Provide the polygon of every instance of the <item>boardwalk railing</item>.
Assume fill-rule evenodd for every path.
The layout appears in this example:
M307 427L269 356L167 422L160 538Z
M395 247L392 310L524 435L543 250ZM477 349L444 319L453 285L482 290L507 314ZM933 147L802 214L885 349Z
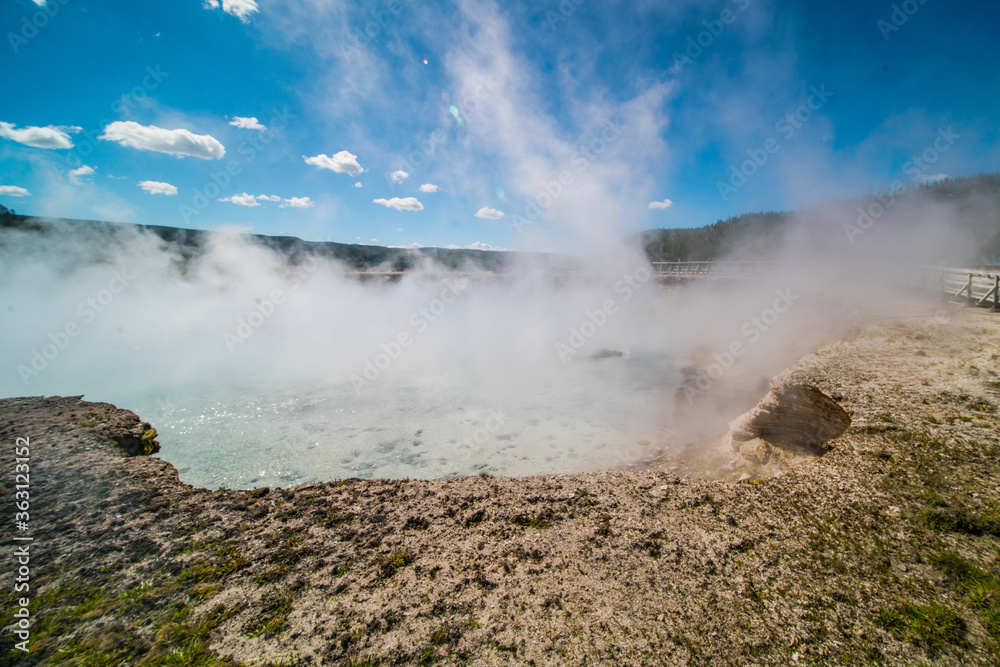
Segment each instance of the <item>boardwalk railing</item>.
M942 297L948 300L958 300L970 306L987 307L1000 311L1000 272L982 272L953 269L931 269L932 274L937 272L937 277L932 287L940 290Z
M860 264L852 267L855 274L879 281L939 293L944 300L961 302L969 306L988 307L1000 312L1000 271L888 264L880 265ZM757 276L770 272L781 265L775 262L729 261L678 261L678 262L652 262L654 275L687 278L715 276L724 277ZM846 265L839 262L841 269Z

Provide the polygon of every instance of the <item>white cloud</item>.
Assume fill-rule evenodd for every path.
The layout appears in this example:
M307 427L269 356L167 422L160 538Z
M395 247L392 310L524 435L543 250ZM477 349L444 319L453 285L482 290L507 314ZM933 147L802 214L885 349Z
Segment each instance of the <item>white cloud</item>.
M394 172L390 175L392 182L398 184L403 182L409 179L409 174L405 171L399 170Z
M282 204L279 206L282 208L290 207L297 208L309 208L313 206L313 203L309 197L293 197L288 199L284 199Z
M181 157L191 156L203 159L221 159L225 154L225 147L211 135L197 135L185 129L169 130L154 126L144 126L132 121L114 121L104 128L104 134L98 139L118 142L122 145L138 149L165 153Z
M272 202L279 203L279 208L285 208L289 207L298 208L309 208L313 206L312 200L308 197L295 197L284 199L277 195L270 195L262 194L254 196L245 193L218 200L248 207L256 207L261 206L261 202Z
M169 196L177 195L177 187L165 182L147 181L138 182L138 186L150 194L159 194Z
M504 218L505 216L504 212L502 211L486 207L482 207L475 215L475 217L491 220L498 220Z
M248 21L250 15L259 11L256 0L221 0L221 7L224 12L238 18L244 23ZM219 9L220 5L220 0L205 0L204 9Z
M69 172L68 175L70 182L75 185L80 185L84 183L83 179L94 174L95 170L94 168L87 165L82 165L82 166Z
M310 165L320 168L332 170L337 173L345 173L351 176L357 176L364 172L364 170L357 160L357 156L345 150L343 150L331 156L323 154L312 157L304 157L305 162Z
M228 202L239 205L250 207L261 206L255 197L246 193L242 193L241 195L234 195L230 197L218 199L221 201Z
M69 127L61 126L52 126L40 127L30 126L18 129L12 124L0 121L0 137L25 145L37 148L50 149L71 149L74 145L69 134L79 132L82 128L74 126Z
M419 191L426 193L435 193L440 190L439 186L432 184L423 184L419 187Z
M425 208L415 197L408 197L406 198L376 199L372 202L378 204L401 211L419 211Z
M949 178L949 175L945 174L939 174L935 175L920 175L920 183L925 184L935 183L942 180Z
M263 131L267 128L260 123L256 117L250 117L248 118L236 116L229 124L241 129L247 129Z
M2 185L0 188L0 196L9 196L18 197L31 196L30 192L26 189L18 186Z
M363 188L363 184L360 182L356 182L353 187L356 188Z
M662 201L658 201L650 202L648 206L649 210L664 210L672 206L673 202L668 199Z
M465 246L451 245L445 246L445 249L456 250L460 249L490 251L503 251L507 249L496 247L484 242L475 242Z

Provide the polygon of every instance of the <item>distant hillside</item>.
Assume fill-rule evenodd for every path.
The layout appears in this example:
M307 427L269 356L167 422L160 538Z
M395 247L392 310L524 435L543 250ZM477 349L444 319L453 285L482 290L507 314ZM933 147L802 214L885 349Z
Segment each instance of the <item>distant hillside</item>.
M452 269L466 267L479 270L501 272L516 259L527 258L565 268L571 260L567 256L538 253L429 248L392 248L370 245L304 241L296 237L248 234L252 240L286 255L294 262L307 256L332 258L355 270L380 269L394 271L404 271L417 265L424 260L431 260L440 265ZM16 229L45 235L54 234L103 232L113 236L136 230L150 232L177 249L186 262L198 255L212 235L221 233L161 226L68 219L46 219L20 215L0 205L0 229ZM0 248L4 242L0 236Z
M831 239L844 240L843 225L855 222L859 209L867 210L885 200L884 195L871 195L857 199L831 202L803 211L748 213L699 228L651 230L632 235L627 239L643 248L650 261L702 261L722 258L760 260L775 258L791 232L806 229L814 244L821 246ZM309 242L295 237L247 235L255 241L287 255L294 262L305 256L330 257L353 269L405 271L428 259L446 267L501 272L517 261L528 259L552 272L578 269L573 258L556 254L427 248L409 249L329 242ZM895 196L890 212L878 222L882 229L896 229L901 235L909 231L907 215L933 204L945 204L959 231L974 240L975 254L959 259L974 264L1000 261L1000 172L944 181L905 190ZM197 255L214 232L158 226L75 220L52 220L20 215L0 205L0 229L18 229L42 234L103 232L113 235L137 229L151 232L177 249L186 262Z
M632 236L645 250L651 261L702 261L727 257L739 259L769 259L781 249L781 241L794 226L811 223L813 218L822 220L827 232L838 233L842 223L855 220L859 208L868 209L877 199L878 194L861 198L836 202L804 211L749 213L700 228L650 230ZM974 236L981 251L981 257L970 257L970 261L978 263L983 258L997 258L1000 254L1000 174L995 173L956 179L949 179L907 190L898 195L897 210L909 199L913 204L918 195L934 202L948 204L954 207L959 228Z

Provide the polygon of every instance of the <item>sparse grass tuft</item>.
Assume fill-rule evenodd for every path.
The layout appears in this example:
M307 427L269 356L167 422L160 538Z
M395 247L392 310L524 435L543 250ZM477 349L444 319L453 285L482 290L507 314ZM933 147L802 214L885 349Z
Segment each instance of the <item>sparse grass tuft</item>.
M906 641L923 646L931 655L936 654L948 646L961 646L965 642L966 627L964 622L956 612L940 604L917 605L908 603L889 608L882 608L876 615L876 623L890 631L898 637Z

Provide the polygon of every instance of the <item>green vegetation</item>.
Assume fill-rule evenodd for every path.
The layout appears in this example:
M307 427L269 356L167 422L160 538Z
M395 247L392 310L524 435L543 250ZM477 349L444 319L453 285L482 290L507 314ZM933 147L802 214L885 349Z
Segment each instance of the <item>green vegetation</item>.
M144 455L148 456L156 452L157 448L154 442L158 434L155 428L149 428L143 435L141 439L143 446L143 451Z
M1000 579L992 573L981 568L975 563L954 552L942 552L933 558L934 564L944 570L967 604L978 611L981 622L994 643L993 650L1000 658Z
M266 602L259 615L243 626L242 630L247 635L252 637L265 636L273 636L283 631L287 625L287 618L293 609L291 597L286 594L278 594Z
M893 632L897 637L922 646L931 654L937 654L947 646L962 646L966 632L965 624L955 611L938 604L920 605L906 603L890 608L884 608L879 611L876 617L877 624Z
M963 533L976 536L987 535L1000 536L1000 509L994 507L975 510L964 507L943 507L921 510L918 515L920 519L935 529L948 532Z
M414 558L410 553L404 551L400 552L395 552L383 558L379 563L380 572L384 578L392 575L397 570L408 565L413 562Z
M660 229L643 232L633 237L642 247L651 261L706 261L725 257L748 260L764 260L776 257L782 250L781 238L802 220L814 218L818 220L830 219L830 204L795 213L783 212L748 213L699 228ZM1000 255L1000 230L996 222L996 212L1000 204L1000 174L985 174L966 178L948 179L906 190L898 196L894 208L900 208L915 191L932 201L956 205L958 226L977 241L976 256L967 258L966 262L979 263L983 258ZM818 229L843 237L842 222L854 222L858 207L867 207L875 202L875 195L834 204L853 214L848 220L835 219L828 229ZM888 217L879 224L893 224Z
M32 601L31 608L35 620L30 647L33 656L49 656L50 664L80 667L111 667L128 663L144 666L175 666L212 667L226 665L235 667L238 663L218 656L209 649L211 636L236 610L220 605L194 619L191 609L176 601L169 603L170 596L180 588L176 584L168 583L160 587L143 583L116 596L106 593L108 586L90 586L71 580L44 590ZM88 633L79 631L88 622L99 618L111 619L100 630ZM135 631L144 627L142 637Z

